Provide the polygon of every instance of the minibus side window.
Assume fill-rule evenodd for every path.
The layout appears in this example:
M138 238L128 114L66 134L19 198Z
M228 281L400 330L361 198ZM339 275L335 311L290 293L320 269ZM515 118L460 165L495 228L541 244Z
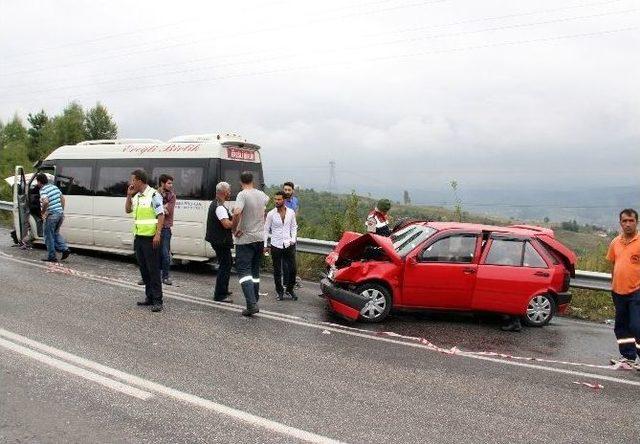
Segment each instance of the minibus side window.
M154 187L159 186L158 180L161 174L167 174L173 177L173 188L177 198L182 199L191 199L196 200L204 198L204 188L203 184L204 172L204 166L176 166L168 165L166 166L154 166L152 174L152 182Z
M96 195L100 196L119 197L125 197L131 172L137 169L145 169L139 160L129 160L123 161L119 159L114 161L98 161L98 174L96 191Z
M93 167L88 161L86 165L74 164L71 165L63 163L58 164L56 172L56 184L65 195L91 195L93 194L91 186L93 175Z

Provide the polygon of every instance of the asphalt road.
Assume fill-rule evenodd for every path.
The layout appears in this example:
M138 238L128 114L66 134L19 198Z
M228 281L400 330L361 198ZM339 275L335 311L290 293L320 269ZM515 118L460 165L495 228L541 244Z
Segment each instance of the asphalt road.
M262 288L271 294L261 299L261 314L250 320L240 316L241 299L235 275L231 278L236 305L215 304L209 300L215 274L206 266L176 269L173 274L175 286L165 287L165 310L157 315L134 304L143 296L136 265L126 258L74 253L63 267L41 264L42 250L22 251L11 247L7 232L0 229L0 442L291 442L336 440L346 442L638 442L640 435L635 420L639 415L640 373L598 367L617 352L611 327L559 318L544 329L525 329L520 334L500 332L495 318L487 316L418 314L397 314L386 323L373 326L344 323L327 312L314 283L305 282L298 302L274 300L272 279L263 275ZM487 351L553 361L549 362L468 353ZM596 390L576 382L603 385Z

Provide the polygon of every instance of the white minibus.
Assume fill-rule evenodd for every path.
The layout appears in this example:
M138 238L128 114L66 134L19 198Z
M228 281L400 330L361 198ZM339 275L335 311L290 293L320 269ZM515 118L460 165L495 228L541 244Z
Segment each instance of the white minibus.
M157 187L159 176L164 173L174 177L174 189L177 195L171 244L173 258L184 261L206 261L215 256L211 246L204 240L208 208L215 195L215 185L224 180L231 185L230 209L240 188L240 172L252 171L256 187L264 187L260 147L234 134L206 134L175 137L167 142L155 140L129 139L87 141L58 148L43 161L37 164L37 170L51 174L66 198L65 217L61 232L71 247L131 255L133 251L132 217L124 211L126 191L131 172L136 169L143 169L149 174L151 186ZM34 242L43 242L43 232L38 192L32 186L35 176L28 179L22 166L16 166L14 183L14 224L19 240L29 228Z

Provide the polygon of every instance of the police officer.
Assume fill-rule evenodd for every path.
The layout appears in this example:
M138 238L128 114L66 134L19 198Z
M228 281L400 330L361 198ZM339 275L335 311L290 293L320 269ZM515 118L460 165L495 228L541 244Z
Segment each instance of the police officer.
M387 199L380 199L375 208L371 211L367 217L365 224L367 232L385 236L391 236L391 231L389 227L389 220L387 214L391 207L391 202Z
M163 307L161 275L159 266L160 260L161 231L164 224L164 213L162 196L154 189L148 185L148 174L143 170L135 170L131 174L124 210L128 213L133 213L134 219L133 231L134 235L134 249L144 283L146 297L144 301L136 302L140 306L151 306L152 312L161 312Z

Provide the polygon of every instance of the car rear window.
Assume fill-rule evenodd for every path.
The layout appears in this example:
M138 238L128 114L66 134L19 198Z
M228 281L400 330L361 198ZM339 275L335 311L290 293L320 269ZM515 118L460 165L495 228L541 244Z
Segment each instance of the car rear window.
M493 238L491 248L484 263L490 265L522 266L536 268L547 268L547 264L530 242L517 239L499 239Z

